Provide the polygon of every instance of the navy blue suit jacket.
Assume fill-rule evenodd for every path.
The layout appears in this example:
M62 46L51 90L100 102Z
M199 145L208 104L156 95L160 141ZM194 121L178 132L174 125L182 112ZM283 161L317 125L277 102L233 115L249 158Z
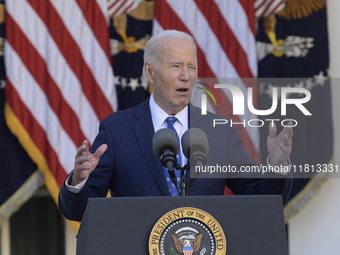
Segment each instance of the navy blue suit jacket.
M154 131L148 99L141 104L131 109L116 112L101 121L99 131L91 149L92 153L102 144L107 144L108 148L101 158L97 167L90 175L84 187L79 193L75 194L67 190L64 183L59 193L59 208L67 219L80 221L87 205L88 197L105 197L110 189L111 196L124 197L153 196L170 196L160 160L153 153L152 139ZM211 149L207 158L207 165L211 162L226 165L230 164L238 166L255 164L249 158L235 128L225 125L212 129L208 127L215 115L209 114L203 118L198 108L190 106L190 127L194 126L194 123L200 123L199 127L207 132L209 143ZM284 200L288 197L291 187L291 180L283 178L271 179L237 178L229 178L224 178L197 179L189 186L188 195L223 195L226 184L235 194L281 194ZM222 138L223 144L214 149L214 144L221 143ZM188 170L187 179L191 178Z

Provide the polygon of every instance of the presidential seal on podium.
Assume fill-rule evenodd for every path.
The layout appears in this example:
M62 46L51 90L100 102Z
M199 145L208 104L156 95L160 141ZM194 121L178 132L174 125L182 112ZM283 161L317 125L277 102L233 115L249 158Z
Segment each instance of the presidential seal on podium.
M149 239L149 255L178 255L182 254L187 255L226 255L227 244L224 232L217 220L208 213L200 209L189 207L182 207L170 211L162 216L155 224L151 232Z

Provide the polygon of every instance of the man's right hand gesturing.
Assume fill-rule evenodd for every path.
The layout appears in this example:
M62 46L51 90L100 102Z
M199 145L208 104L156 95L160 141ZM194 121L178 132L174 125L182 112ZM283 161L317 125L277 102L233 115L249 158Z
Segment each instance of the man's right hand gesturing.
M97 149L95 153L91 154L89 150L89 144L87 140L85 140L82 145L78 148L77 153L75 157L74 170L73 174L69 183L70 185L74 186L86 180L89 175L96 167L98 163L100 158L107 148L107 144L103 144L99 147Z

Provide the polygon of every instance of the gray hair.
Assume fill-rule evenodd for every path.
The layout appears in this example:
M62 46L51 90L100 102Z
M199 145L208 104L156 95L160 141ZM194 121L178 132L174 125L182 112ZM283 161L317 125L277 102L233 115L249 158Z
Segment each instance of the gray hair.
M151 37L148 41L145 46L144 54L143 58L144 62L149 62L152 64L157 64L158 59L157 52L162 41L172 39L191 40L196 47L196 43L192 36L184 32L175 30L165 30ZM143 78L142 76L143 81L147 82L147 78L145 72L144 65L143 67Z

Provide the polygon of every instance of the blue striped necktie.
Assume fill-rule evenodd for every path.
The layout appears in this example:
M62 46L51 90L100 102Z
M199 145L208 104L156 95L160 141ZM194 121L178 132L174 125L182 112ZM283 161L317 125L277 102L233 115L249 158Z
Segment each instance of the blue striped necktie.
M169 191L172 196L178 196L178 192L169 175L168 171L166 167L163 167L165 172L165 177L168 185ZM178 119L175 117L167 117L166 119L167 127L175 132L178 138L180 144L180 140L176 130L173 125ZM176 176L177 180L177 184L179 188L180 179L180 175L181 171L176 169L175 170L174 169ZM177 156L177 162L180 166L181 164L181 153L179 152Z

